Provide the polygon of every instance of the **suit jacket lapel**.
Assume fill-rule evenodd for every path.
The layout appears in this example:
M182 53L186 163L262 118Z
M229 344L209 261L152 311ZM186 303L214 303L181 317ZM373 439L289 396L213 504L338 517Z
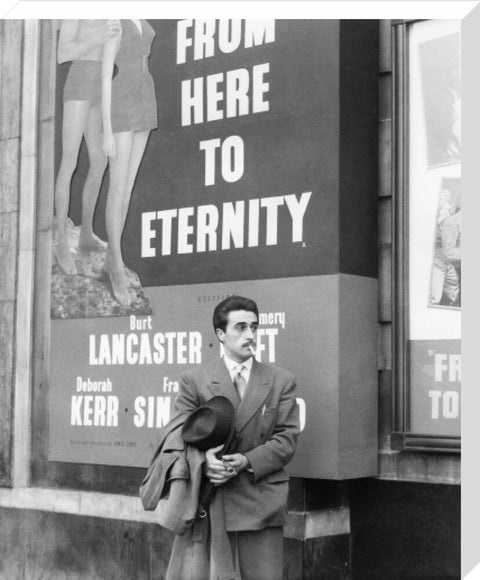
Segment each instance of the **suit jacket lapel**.
M210 380L208 387L214 396L223 396L229 399L236 410L240 403L240 398L231 378L223 359L220 359L213 365Z
M267 378L262 371L262 366L254 359L246 392L244 397L240 403L237 412L236 430L239 431L245 427L245 426L265 401L272 387Z

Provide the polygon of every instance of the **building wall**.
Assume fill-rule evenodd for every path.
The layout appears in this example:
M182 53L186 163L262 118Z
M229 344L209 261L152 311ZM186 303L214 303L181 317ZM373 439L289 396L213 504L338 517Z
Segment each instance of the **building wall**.
M349 485L350 511L352 531L351 538L351 562L354 580L364 580L451 579L460 578L460 515L459 511L460 489L458 485L439 485L366 479L352 481Z
M0 178L1 182L0 199L0 282L0 470L0 485L11 485L13 388L15 377L15 338L18 240L19 209L20 149L20 114L21 92L22 46L21 24L17 21L0 20Z
M171 534L158 525L102 518L89 517L35 510L5 508L0 510L0 579L68 578L73 580L110 579L125 580L163 578L167 566L172 539Z

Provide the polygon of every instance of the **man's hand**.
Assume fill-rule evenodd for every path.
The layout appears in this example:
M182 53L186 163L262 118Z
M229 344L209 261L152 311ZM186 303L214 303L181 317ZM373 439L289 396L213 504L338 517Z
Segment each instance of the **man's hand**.
M223 463L232 468L238 473L248 468L250 464L246 456L239 453L233 454L227 454L222 457Z
M236 469L229 463L217 459L216 454L223 449L224 445L220 445L220 446L207 450L205 454L206 460L206 474L211 483L215 486L218 486L223 484L233 477L237 475Z

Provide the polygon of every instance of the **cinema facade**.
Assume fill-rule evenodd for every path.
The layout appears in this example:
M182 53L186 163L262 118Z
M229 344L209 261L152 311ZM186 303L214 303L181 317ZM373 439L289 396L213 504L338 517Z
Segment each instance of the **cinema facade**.
M66 276L55 261L54 191L62 155L63 91L70 64L57 65L58 21L4 20L0 23L1 272L0 507L0 575L5 578L164 578L173 537L141 505L137 492L155 447L156 433L171 417L181 371L220 356L210 320L214 304L230 294L253 296L261 309L256 358L289 369L296 375L302 432L290 474L289 518L286 528L284 579L357 579L458 578L460 574L460 354L461 265L459 239L454 240L456 255L447 261L442 235L444 221L460 212L460 27L458 21L279 20L275 21L149 21L155 33L148 64L155 86L158 127L151 132L134 186L122 240L132 299L130 306L118 304L100 267L102 255L83 255L76 245L81 224L82 192L90 161L83 143L71 186L69 226L78 275ZM94 231L106 240L105 219L109 174L107 168L94 217Z

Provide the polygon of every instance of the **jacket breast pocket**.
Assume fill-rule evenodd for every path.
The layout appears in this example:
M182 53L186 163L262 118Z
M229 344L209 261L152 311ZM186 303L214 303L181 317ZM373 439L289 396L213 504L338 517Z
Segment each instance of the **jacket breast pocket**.
M265 442L270 438L274 431L277 422L278 414L278 407L263 407L259 413L257 421L257 434L261 442Z

